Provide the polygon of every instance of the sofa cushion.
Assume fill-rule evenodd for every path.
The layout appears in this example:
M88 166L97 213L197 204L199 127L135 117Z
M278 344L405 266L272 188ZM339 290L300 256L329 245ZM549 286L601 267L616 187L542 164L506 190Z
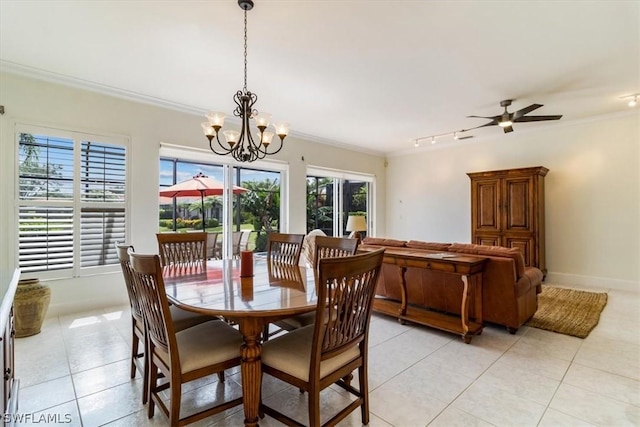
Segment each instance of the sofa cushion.
M368 245L382 246L395 247L406 247L406 241L400 240L380 238L367 237L363 239L362 243Z
M509 248L498 246L492 246L455 243L450 246L449 251L454 252L488 256L505 257L513 258L515 264L517 280L525 274L525 267L523 255L519 248Z
M411 240L405 244L409 248L422 249L440 251L447 251L451 245L450 243L425 242L424 241Z

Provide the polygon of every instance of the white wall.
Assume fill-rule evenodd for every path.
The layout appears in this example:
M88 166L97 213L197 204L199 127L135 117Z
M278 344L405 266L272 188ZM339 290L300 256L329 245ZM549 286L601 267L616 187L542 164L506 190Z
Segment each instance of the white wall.
M534 166L544 166L551 169L545 179L546 195L546 261L548 269L547 282L615 287L638 290L640 275L640 113L636 110L587 122L562 122L549 126L541 124L520 124L512 134L505 135L495 127L495 137L471 140L463 144L441 141L432 149L417 149L412 154L388 158L387 179L387 237L447 242L469 242L471 237L470 220L470 181L466 173L473 172ZM537 130L526 130L533 126L539 126Z
M16 268L15 167L16 160L14 132L16 122L83 131L96 134L113 134L127 137L130 142L130 240L139 252L157 252L156 235L158 224L158 190L159 148L161 142L185 146L206 148L207 144L200 127L203 117L131 101L61 85L0 72L0 105L4 105L6 112L0 119L0 201L0 269ZM385 217L384 174L384 158L307 141L291 136L285 141L286 146L275 158L289 163L289 232L306 232L305 209L299 208L306 205L306 164L373 174L377 177L378 189L375 222L378 232L384 232ZM126 303L127 299L121 273L85 278L51 281L52 299L49 314L67 312ZM205 151L203 160L215 162L217 156Z

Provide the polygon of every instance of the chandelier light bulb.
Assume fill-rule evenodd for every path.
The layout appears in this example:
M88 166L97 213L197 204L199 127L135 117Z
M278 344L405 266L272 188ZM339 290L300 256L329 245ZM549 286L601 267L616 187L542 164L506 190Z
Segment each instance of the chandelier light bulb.
M287 136L290 130L290 124L288 123L281 122L279 123L275 123L274 126L277 135L282 139L286 136Z
M453 135L454 140L458 140L458 137L457 132L454 132Z
M232 130L228 130L223 132L228 144L232 147L238 142L240 136L240 132Z
M271 119L271 114L263 112L259 113L253 117L255 121L257 127L262 130L266 128L269 124Z
M266 147L270 144L273 138L274 134L273 132L266 131L262 133L262 141L261 139L262 144Z
M224 121L226 116L224 113L216 112L209 112L206 117L207 117L211 126L219 126L220 128L224 125Z
M628 106L631 107L635 107L637 104L637 95L636 95L628 102Z
M431 137L431 144L435 144L436 140L435 141L435 137Z

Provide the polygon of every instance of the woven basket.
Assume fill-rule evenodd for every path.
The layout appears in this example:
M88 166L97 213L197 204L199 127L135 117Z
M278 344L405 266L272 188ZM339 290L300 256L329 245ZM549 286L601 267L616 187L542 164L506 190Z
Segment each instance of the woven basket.
M51 294L50 288L46 285L40 283L38 279L24 279L19 281L14 299L15 336L18 338L31 336L40 333L43 322L50 302Z

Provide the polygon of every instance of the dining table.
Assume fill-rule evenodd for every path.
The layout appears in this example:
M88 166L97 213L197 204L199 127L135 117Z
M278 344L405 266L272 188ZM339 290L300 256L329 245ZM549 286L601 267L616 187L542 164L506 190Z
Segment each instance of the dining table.
M258 426L262 375L261 358L263 329L267 324L289 317L316 310L317 298L314 270L303 266L281 264L267 261L266 257L257 255L249 260L245 257L231 260L209 260L204 268L194 271L166 271L163 275L167 297L171 303L185 310L212 316L218 316L237 324L243 340L240 350L242 386L245 426ZM241 262L252 262L251 268L245 264L241 269Z

